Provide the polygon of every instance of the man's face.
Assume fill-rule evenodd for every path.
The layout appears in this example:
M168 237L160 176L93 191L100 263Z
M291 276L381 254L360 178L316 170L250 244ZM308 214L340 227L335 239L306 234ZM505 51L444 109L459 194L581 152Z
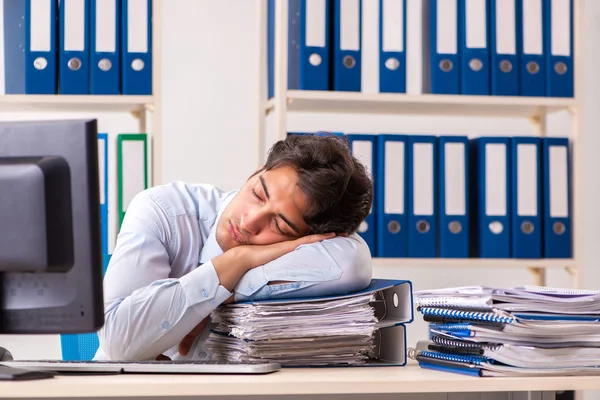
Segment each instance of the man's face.
M268 171L263 171L250 178L228 205L219 219L216 234L217 241L222 250L226 251L236 246L245 244L262 245L291 240L304 235L308 232L308 227L304 221L303 216L308 207L308 200L297 184L297 173L290 167L284 166Z

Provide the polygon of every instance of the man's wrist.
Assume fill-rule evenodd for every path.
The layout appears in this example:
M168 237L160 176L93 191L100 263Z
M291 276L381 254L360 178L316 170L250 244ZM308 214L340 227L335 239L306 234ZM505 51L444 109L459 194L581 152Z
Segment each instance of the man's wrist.
M229 266L236 271L243 274L251 269L252 267L249 262L248 252L246 246L238 246L240 247L235 247L228 250L223 254Z
M231 292L239 280L251 267L244 255L245 253L243 248L233 248L214 258L212 262L220 281L221 285Z

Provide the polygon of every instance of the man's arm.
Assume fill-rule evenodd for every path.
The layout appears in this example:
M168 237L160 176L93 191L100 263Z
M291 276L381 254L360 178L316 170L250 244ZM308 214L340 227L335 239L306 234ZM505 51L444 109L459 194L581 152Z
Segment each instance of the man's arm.
M269 262L303 245L332 237L334 235L313 235L290 241L264 246L242 246L231 249L195 269L179 279L169 278L173 258L177 256L177 243L185 238L175 236L180 229L187 232L197 226L197 217L184 215L171 216L150 197L145 191L134 198L128 208L119 236L117 245L104 281L105 295L105 326L98 332L102 351L112 360L140 360L153 359L176 345L219 305L232 296L232 292L239 279L252 268ZM175 221L177 217L177 224L189 224L174 230Z
M307 297L341 294L361 290L368 286L372 278L372 267L371 254L367 244L358 234L353 234L346 237L339 236L316 243L306 244L281 257L249 271L241 278L234 290L235 301L242 301L255 299Z
M179 279L168 278L171 270L170 265L174 256L174 244L179 240L171 227L171 219L147 193L140 193L130 204L119 235L118 245L111 259L111 263L104 280L105 296L105 325L99 332L100 347L111 360L137 360L152 359L175 345L207 315L230 296L233 285L246 270L235 264L235 260L225 260L231 267L226 276L211 262L206 263ZM229 284L223 286L221 278ZM189 218L191 224L194 218Z

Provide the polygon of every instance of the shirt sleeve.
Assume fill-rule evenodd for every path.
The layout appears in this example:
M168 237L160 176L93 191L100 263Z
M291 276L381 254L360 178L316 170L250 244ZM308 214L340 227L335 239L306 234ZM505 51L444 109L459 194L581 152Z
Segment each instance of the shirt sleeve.
M294 298L343 294L364 289L370 284L372 277L372 267L370 251L365 241L356 233L347 237L337 237L319 242L301 246L294 251L264 265L251 270L242 277L234 289L234 298L236 302L252 300ZM286 283L269 284L280 280Z
M174 256L173 244L177 242L176 232L171 227L169 216L145 191L133 198L129 206L120 231L116 247L104 280L105 323L98 333L101 349L109 359L119 361L152 359L176 345L201 321L232 294L221 285L212 262L205 263L179 279L169 278L171 261Z

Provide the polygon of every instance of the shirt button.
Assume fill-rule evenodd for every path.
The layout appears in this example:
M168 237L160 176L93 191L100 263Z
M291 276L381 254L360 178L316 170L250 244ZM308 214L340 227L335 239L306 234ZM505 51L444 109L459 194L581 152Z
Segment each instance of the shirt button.
M204 297L208 297L208 293L204 288L202 291L202 296Z
M249 290L253 291L254 290L254 286L251 284L250 283L248 287L249 289Z
M162 325L163 329L169 329L170 325L166 320Z

